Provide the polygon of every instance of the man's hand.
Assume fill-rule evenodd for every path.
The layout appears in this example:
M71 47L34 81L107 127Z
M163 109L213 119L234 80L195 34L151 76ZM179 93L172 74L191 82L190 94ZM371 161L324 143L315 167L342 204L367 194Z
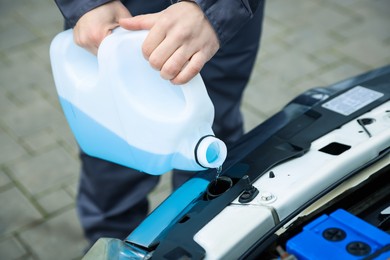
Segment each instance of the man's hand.
M96 55L99 46L102 40L108 35L112 32L112 30L119 26L118 21L122 18L130 18L131 15L125 6L124 6L120 1L116 0L100 6L88 12L82 16L76 24L74 28L74 41L80 46L88 50Z
M202 68L207 61L211 59L220 47L218 38L214 30L200 8L195 3L183 2L172 5L166 9L158 13L141 15L130 18L120 19L119 22L120 26L129 30L150 30L148 35L143 44L143 54L148 60L152 67L160 71L161 76L175 84L182 84L186 83L194 77Z

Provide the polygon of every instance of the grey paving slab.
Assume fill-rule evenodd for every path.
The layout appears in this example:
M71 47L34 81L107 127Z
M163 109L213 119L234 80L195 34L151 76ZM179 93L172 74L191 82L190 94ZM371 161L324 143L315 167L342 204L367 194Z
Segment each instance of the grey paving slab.
M8 99L18 106L19 107L15 109L18 110L21 106L28 105L35 102L37 100L41 101L42 97L39 92L35 90L32 86L26 86L22 89L18 88L12 89L8 89L7 92ZM11 112L13 113L15 110Z
M364 72L366 67L360 64L352 62L346 61L343 62L338 64L333 65L332 67L318 75L318 77L322 80L327 83L327 85L338 82L339 81L359 74L363 72Z
M12 111L12 113L4 113L0 119L0 123L1 122L11 131L16 135L20 137L30 135L46 129L51 127L52 125L62 123L64 122L64 118L63 114L59 111L53 108L54 107L43 99L38 100L33 100L29 103L23 106L19 106L16 110Z
M51 72L42 61L34 52L34 51L28 48L19 48L12 51L5 51L3 61L5 64L0 72L0 76L2 80L1 84L4 90L6 90L9 92L16 92L21 91L28 87L39 86L47 86L50 80L50 87L53 87L52 80Z
M12 102L10 101L8 96L7 95L6 91L2 90L0 90L0 111L2 111L2 113L5 113L5 111L11 111L15 109L16 109L16 105ZM0 66L0 71L1 69L1 64Z
M357 40L352 40L345 44L338 46L339 51L343 53L352 59L356 60L361 64L367 65L369 67L382 66L386 65L390 63L390 52L389 45L370 37L366 37L363 39Z
M379 17L377 16L387 17L388 20L388 15L390 11L390 5L388 1L386 0L377 0L375 1L357 1L350 6L353 10L355 12L361 15L370 20L375 20ZM384 27L382 23L380 27Z
M263 36L266 35L267 39L274 39L281 35L289 29L285 24L278 20L270 19L266 19L263 21L262 34ZM268 9L268 4L267 7ZM264 36L263 39L264 41Z
M283 36L283 40L290 46L296 49L301 51L302 53L315 55L318 52L322 50L327 49L336 44L337 44L338 40L331 36L332 35L328 32L319 31L318 28L311 26L309 27L305 26L301 30L295 31L297 30L293 30L286 32Z
M26 198L17 188L14 187L1 192L0 193L0 204L2 208L0 211L0 236L3 235L9 234L10 232L14 232L20 229L36 222L42 219L42 215L40 213Z
M297 31L308 28L314 31L317 30L317 31L325 34L332 29L336 29L342 25L351 21L356 18L348 12L333 7L325 3L319 8L313 8L305 13L300 10L296 10L289 19L284 20L292 30ZM293 2L288 2L288 6L295 5L300 5ZM306 38L309 43L311 39Z
M271 38L267 38L266 36L266 32L264 32L265 36L263 36L261 43L260 49L254 70L254 74L258 74L257 72L258 68L261 68L267 70L271 73L272 73L272 69L264 65L263 62L267 60L271 60L275 57L279 57L282 52L284 54L287 50L291 49L291 46L290 46L285 42L279 39L283 37Z
M292 96L292 92L287 88L283 88L284 85L289 83L281 79L281 77L277 77L270 75L266 75L262 76L258 75L253 75L251 80L244 93L244 97L243 106L250 107L252 108L252 111L258 114L262 117L269 117L283 107L286 102L290 101Z
M70 151L73 156L78 157L78 147L74 137L69 127L65 121L65 118L63 122L64 123L54 124L51 127L51 128L53 132L57 137L58 138L60 143L68 150L66 151Z
M17 22L16 18L12 17L6 17L1 19L9 20L13 20L15 22L12 22L12 26L2 27L0 31L1 36L2 35L0 43L0 51L3 51L12 47L15 47L26 43L27 42L31 42L35 40L37 40L37 38L29 29L22 25Z
M293 52L286 52L282 55L277 56L263 61L263 66L273 73L273 77L276 77L285 82L290 82L304 76L309 75L319 70L323 65L312 59L308 56L297 50ZM284 85L280 87L285 87Z
M150 211L154 210L166 197L168 197L171 192L172 188L171 181L172 172L168 172L160 177L160 181L158 185L155 188L149 195L148 197L150 201Z
M50 60L50 47L51 41L57 33L58 33L62 30L59 28L57 28L44 40L37 42L34 43L29 46L29 48L35 57L42 63L44 68L49 72L48 75L51 80L52 78ZM50 83L53 88L55 91L54 82L52 79Z
M74 181L65 186L64 188L69 195L73 198L73 202L74 201L77 195L78 188L79 184L78 179Z
M279 21L279 22L288 24L290 21L294 21L298 16L302 16L312 12L318 8L323 8L318 1L266 1L266 17L273 20ZM295 26L290 26L293 27Z
M6 133L0 130L0 148L1 146L0 155L0 165L3 163L11 161L21 157L27 154L27 152L22 146L18 144L18 142Z
M34 133L33 133L22 138L21 138L30 151L35 151L33 152L38 153L46 150L52 147L60 145L58 144L59 140L61 140L57 133L52 129L50 128Z
M6 186L10 185L12 182L12 180L6 175L4 171L0 169L0 189L5 187Z
M53 33L57 32L61 30L63 26L63 20L60 11L56 7L54 1L46 0L42 0L38 2L37 1L27 2L23 5L18 6L18 7L15 11L15 15L20 19L23 24L29 25L28 28L41 38L44 37L52 37Z
M374 38L378 40L387 40L390 36L390 32L384 28L384 25L388 23L388 17L377 13L373 14L367 14L366 12L372 12L372 10L370 11L370 6L366 6L361 8L362 12L357 9L354 9L358 18L354 21L350 23L347 23L332 31L334 33L339 35L345 39L349 40L353 39L357 40L365 38L370 37ZM372 16L375 16L375 19L372 19Z
M292 84L290 90L293 94L291 95L294 97L299 95L305 91L312 88L320 87L324 87L336 82L330 82L332 83L327 82L323 79L319 78L319 75L321 75L321 73L317 73L307 77L303 77Z
M8 13L12 11L17 9L18 5L19 7L20 5L21 4L15 1L11 1L1 0L0 3L1 8L0 9L0 14L3 16Z
M248 132L257 126L264 121L268 117L264 115L263 117L258 111L256 111L250 107L246 107L245 104L242 108L242 111L244 119L244 131L247 132Z
M0 259L5 260L26 259L27 253L26 249L22 246L20 242L14 237L10 236L0 240Z
M74 180L77 179L78 172L79 170L77 161L60 147L48 151L28 158L19 162L8 165L12 175L12 177L16 180L23 186L25 190L34 195L54 187L60 187L61 185L65 185Z
M75 210L69 210L61 214L56 216L39 225L37 225L20 233L20 237L24 244L28 246L28 249L32 252L36 259L45 260L65 260L81 258L83 251L86 247L87 243L84 239L79 225L77 219L77 215Z
M51 214L57 211L65 208L70 206L74 203L74 199L63 189L57 189L37 199L38 204L40 205L47 214Z
M331 47L332 48L330 48L319 50L314 53L313 53L310 55L313 59L314 60L320 63L324 66L325 69L327 69L334 65L343 61L340 60L345 59L345 57L342 53L338 52Z

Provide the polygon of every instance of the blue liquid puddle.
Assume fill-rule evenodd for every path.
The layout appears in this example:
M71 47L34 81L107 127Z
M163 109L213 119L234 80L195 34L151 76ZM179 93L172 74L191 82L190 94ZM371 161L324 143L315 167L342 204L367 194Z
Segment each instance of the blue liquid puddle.
M89 155L106 160L150 174L155 175L160 175L172 169L171 164L173 159L180 165L192 164L189 159L178 153L165 155L151 153L132 146L123 139L96 121L74 106L68 101L60 97L59 99L69 124L76 139L82 150Z

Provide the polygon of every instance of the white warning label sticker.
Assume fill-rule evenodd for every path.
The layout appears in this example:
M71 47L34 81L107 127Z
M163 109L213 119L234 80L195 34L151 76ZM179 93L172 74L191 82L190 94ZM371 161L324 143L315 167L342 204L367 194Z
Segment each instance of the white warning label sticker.
M361 86L357 86L323 104L322 107L346 116L347 116L355 112L376 100L383 96L384 94Z

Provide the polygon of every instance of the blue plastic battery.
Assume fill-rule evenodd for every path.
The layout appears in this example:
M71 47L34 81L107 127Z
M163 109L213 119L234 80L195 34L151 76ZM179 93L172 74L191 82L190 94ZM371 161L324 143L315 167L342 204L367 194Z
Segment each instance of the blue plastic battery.
M302 232L288 240L286 248L288 253L294 255L299 259L363 259L369 257L369 259L390 259L390 235L374 226L366 222L344 210L340 209L329 215L323 215L310 223L304 227Z

